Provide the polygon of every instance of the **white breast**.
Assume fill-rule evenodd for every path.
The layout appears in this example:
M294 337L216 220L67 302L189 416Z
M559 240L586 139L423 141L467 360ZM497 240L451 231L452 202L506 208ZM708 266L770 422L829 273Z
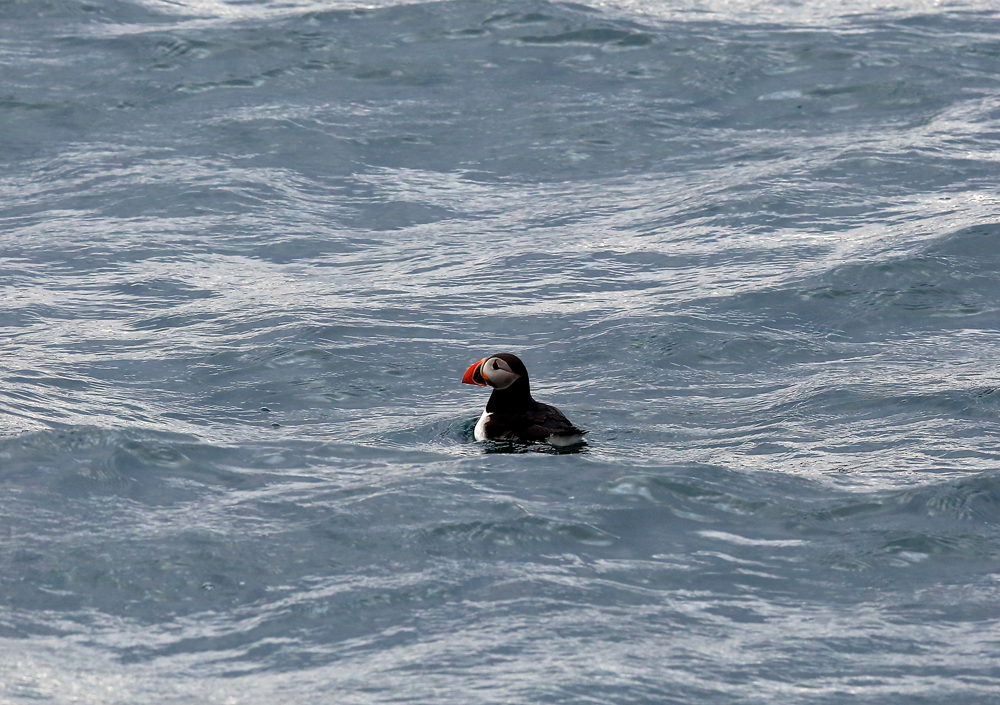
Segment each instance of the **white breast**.
M484 410L483 413L475 426L474 435L475 440L480 441L488 440L487 439L485 427L491 415L490 413Z

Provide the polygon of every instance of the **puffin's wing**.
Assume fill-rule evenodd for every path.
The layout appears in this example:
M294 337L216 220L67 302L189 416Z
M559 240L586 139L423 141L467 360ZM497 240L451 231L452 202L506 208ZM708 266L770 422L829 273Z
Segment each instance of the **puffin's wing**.
M526 434L531 440L544 440L551 436L568 436L585 434L587 432L576 427L556 408L550 405L538 403L537 409L527 414L529 423Z

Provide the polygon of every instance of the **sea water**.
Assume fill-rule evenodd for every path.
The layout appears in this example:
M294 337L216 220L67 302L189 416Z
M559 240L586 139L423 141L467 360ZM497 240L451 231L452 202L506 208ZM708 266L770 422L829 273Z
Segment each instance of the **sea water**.
M0 699L12 703L604 703L950 703L987 703L1000 696L1000 339L1000 15L992 2L793 2L464 0L416 3L28 0L0 6ZM459 382L469 364L499 350L522 357L537 396L589 431L587 447L565 450L475 443L471 433L489 392Z

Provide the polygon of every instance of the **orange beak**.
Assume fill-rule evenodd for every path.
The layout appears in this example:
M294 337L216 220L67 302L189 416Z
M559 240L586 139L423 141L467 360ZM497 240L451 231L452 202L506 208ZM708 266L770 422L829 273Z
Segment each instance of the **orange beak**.
M487 385L479 367L489 358L485 358L471 365L465 373L461 382L468 384L473 384L479 386L487 386Z

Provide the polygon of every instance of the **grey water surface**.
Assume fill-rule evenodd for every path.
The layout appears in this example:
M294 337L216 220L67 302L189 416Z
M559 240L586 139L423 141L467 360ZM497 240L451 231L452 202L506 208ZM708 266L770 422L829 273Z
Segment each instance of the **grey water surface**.
M0 698L2 703L513 703L517 704L988 703L1000 698L1000 13L992 2L559 2L492 0L411 3L38 0L0 3ZM516 352L529 366L536 395L591 432L579 452L477 444L471 434L487 392L459 383L468 364L494 351Z

